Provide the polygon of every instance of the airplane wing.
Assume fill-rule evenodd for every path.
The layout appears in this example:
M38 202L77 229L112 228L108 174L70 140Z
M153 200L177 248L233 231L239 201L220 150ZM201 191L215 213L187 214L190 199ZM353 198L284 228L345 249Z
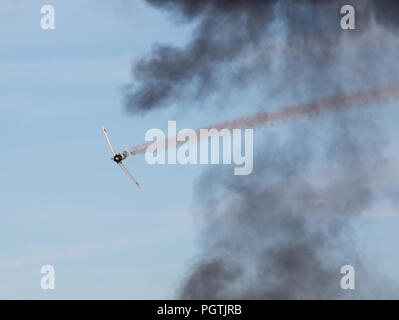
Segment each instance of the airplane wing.
M135 183L140 189L142 187L139 184L128 171L122 163L121 162L117 164L121 167L121 168Z
M115 152L113 147L108 136L106 129L103 126L102 129L106 138L107 141L112 153L113 153L114 157L116 154L116 152Z

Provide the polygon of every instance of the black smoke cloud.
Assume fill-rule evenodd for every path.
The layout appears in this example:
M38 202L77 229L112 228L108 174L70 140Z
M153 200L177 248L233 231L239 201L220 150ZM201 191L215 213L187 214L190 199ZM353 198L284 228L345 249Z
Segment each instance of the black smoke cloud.
M304 50L304 46L307 46L305 54L314 66L319 66L319 79L323 79L328 71L328 61L336 55L337 38L344 34L340 28L340 7L348 2L342 1L314 1L238 0L201 1L169 0L146 0L153 6L171 12L187 22L199 22L192 39L185 47L179 48L169 45L157 45L151 54L134 65L132 70L134 81L127 89L125 102L129 111L144 113L157 108L163 108L175 103L182 105L187 101L202 100L226 87L229 91L235 83L239 88L254 77L253 69L256 65L258 73L266 74L272 60L277 58L278 53L267 47L268 40L273 38L271 27L276 22L283 22L286 33L285 40L289 50L294 47ZM351 1L357 11L356 21L357 29L352 34L364 32L373 17L376 23L393 30L399 25L397 14L399 10L399 4L394 1L363 1ZM247 55L247 51L264 52L260 59L255 60L251 66L239 66L235 72L223 73L224 68L228 68L237 58ZM298 69L296 75L304 75L312 78L316 83L315 74L306 70ZM290 63L297 63L297 59L287 59L286 68L295 70ZM288 79L297 79L291 75Z
M144 59L134 66L133 73L135 80L132 90L126 97L127 106L133 111L140 111L144 112L159 107L163 107L177 99L181 99L183 94L195 99L206 97L219 87L217 72L219 66L231 61L251 43L258 44L263 36L259 29L265 25L265 21L273 20L273 12L269 10L271 6L261 1L254 1L255 5L248 6L242 1L202 1L148 1L154 5L168 9L175 9L188 20L194 19L200 16L201 22L195 33L194 38L184 49L159 44L150 57ZM232 25L239 26L238 28L225 28Z
M196 202L195 219L201 222L200 238L201 250L195 262L191 266L178 291L179 298L196 299L213 299L246 298L271 299L391 297L385 287L383 295L378 291L382 285L368 271L358 256L351 223L374 203L373 177L369 174L382 165L384 148L387 141L384 130L374 118L377 114L356 109L346 113L335 112L326 117L291 126L289 138L271 134L260 136L264 141L260 149L255 149L254 173L247 177L236 177L218 168L213 168L201 178L196 189ZM191 40L183 47L179 48L169 45L157 45L151 53L133 66L134 81L126 93L126 104L129 110L144 113L175 104L181 111L188 105L203 106L208 98L217 95L228 101L230 93L250 87L277 98L283 96L313 99L329 94L349 93L351 88L379 86L388 80L398 82L395 49L390 46L390 40L398 25L399 3L394 1L350 1L356 10L356 30L344 31L340 29L340 9L347 1L323 1L165 0L146 0L152 5L173 15L182 21L196 24ZM355 265L360 280L357 290L353 292L344 291L339 288L340 267L347 263ZM273 34L276 23L283 31L283 36ZM317 163L325 167L314 177ZM386 43L378 43L379 38L387 38ZM351 54L346 54L350 43ZM231 107L235 103L225 103Z

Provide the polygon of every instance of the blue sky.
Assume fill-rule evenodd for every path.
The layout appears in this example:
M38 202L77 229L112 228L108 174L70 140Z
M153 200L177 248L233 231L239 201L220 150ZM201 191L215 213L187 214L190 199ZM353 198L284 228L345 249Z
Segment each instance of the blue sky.
M128 2L122 1L51 1L56 11L56 30L45 31L40 28L40 7L50 1L5 0L0 5L0 124L2 131L2 151L0 177L0 298L112 298L154 299L172 298L197 251L197 226L192 216L193 192L196 179L204 170L203 166L148 166L142 157L127 166L143 186L140 192L110 160L110 154L101 130L103 124L108 130L115 146L119 149L125 144L131 146L143 143L146 129L167 127L167 120L177 120L179 128L213 124L212 119L232 118L234 114L227 115L218 109L206 114L193 110L180 115L173 107L144 117L137 117L127 114L122 104L122 87L131 82L130 71L132 62L149 52L154 42L169 42L180 46L188 40L192 26L174 24L168 15L148 7L141 1ZM399 222L394 210L383 207L387 212L383 218L373 216L362 219L358 226L365 249L364 254L389 276L399 280L397 250ZM56 291L43 291L40 287L40 267L45 264L54 265L56 272ZM387 124L396 135L394 121Z
M123 86L129 83L131 61L150 49L153 41L171 34L176 41L184 42L186 34L174 26L158 13L139 4L126 6L121 2L109 5L104 2L82 1L73 3L68 1L53 1L56 11L56 30L45 32L40 27L40 7L48 2L38 1L5 2L1 11L1 89L1 123L5 156L1 160L1 237L3 245L0 250L0 298L59 298L64 297L91 298L159 298L171 296L193 250L193 235L189 212L191 193L184 175L177 175L177 169L149 168L141 158L132 170L144 187L141 193L112 162L100 126L106 125L116 148L121 148L124 143L131 145L142 143L145 131L152 125L167 124L161 119L127 117L121 103ZM39 288L40 268L42 264L53 264L56 270L57 288L54 292L45 292ZM172 178L179 187L165 194ZM194 179L199 170L190 170L190 180ZM156 25L147 22L156 19Z

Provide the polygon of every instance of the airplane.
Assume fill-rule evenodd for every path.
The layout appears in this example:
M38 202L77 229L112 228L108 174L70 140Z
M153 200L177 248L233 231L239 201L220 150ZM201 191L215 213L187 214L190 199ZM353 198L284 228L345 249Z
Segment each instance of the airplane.
M141 188L140 184L137 182L125 167L122 162L124 160L128 157L130 156L133 161L134 161L133 153L125 146L126 151L125 151L118 153L115 152L113 147L110 141L108 134L106 130L103 125L102 129L107 141L113 156L111 159L112 160L118 164L121 168L133 181L139 188Z

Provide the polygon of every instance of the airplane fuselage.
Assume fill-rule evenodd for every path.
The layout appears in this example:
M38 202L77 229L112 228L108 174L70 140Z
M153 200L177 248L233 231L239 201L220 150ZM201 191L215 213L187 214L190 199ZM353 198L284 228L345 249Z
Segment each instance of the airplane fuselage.
M117 154L111 159L115 162L118 163L120 163L121 162L128 157L128 153L126 152L122 152Z

